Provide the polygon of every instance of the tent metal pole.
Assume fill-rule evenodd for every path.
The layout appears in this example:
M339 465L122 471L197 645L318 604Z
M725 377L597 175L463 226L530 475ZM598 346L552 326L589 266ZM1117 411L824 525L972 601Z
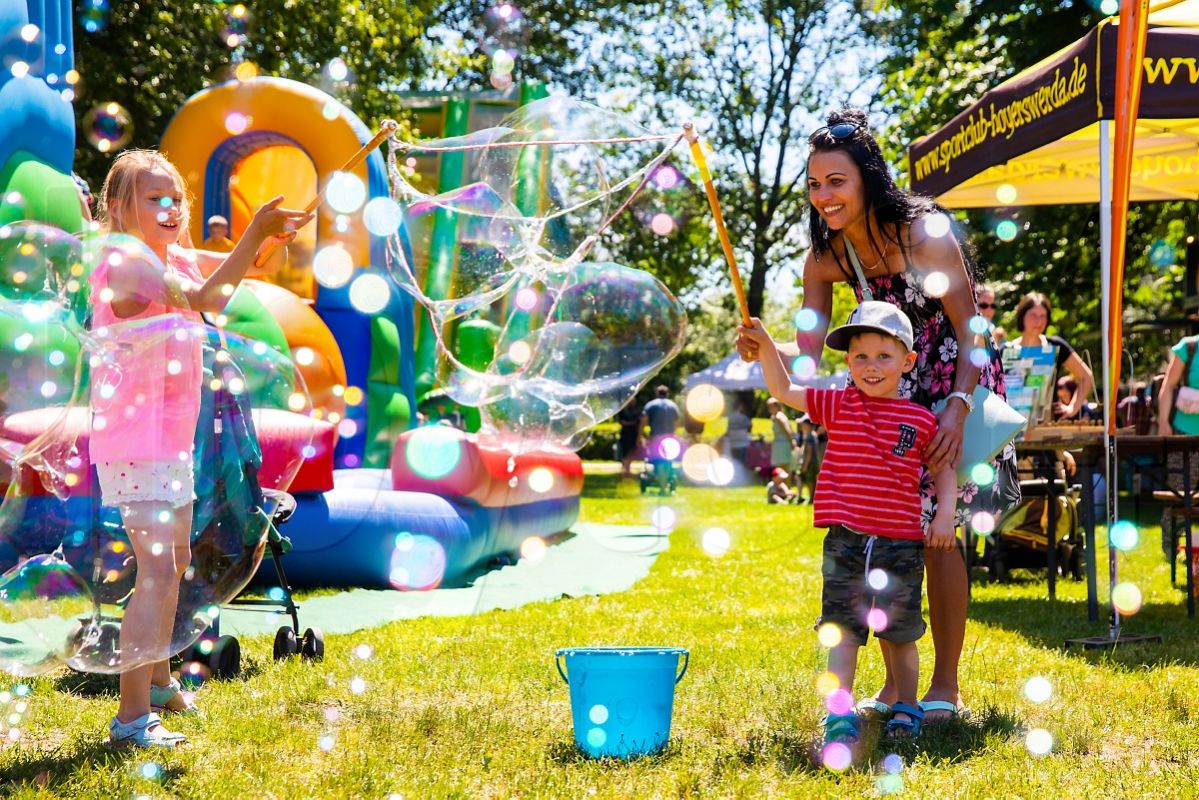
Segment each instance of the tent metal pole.
M1109 334L1112 319L1111 312L1118 300L1116 294L1121 288L1112 285L1112 151L1109 120L1099 120L1100 219L1103 328L1104 397L1110 397L1111 381L1120 379L1112 371L1113 358L1109 351L1112 346ZM1111 606L1111 637L1114 641L1119 635L1121 617L1114 605L1112 593L1118 579L1116 553L1110 542L1110 530L1118 512L1117 503L1114 444L1109 433L1111 429L1109 422L1116 409L1108 402L1104 402L1105 521L1108 533L1109 599ZM1093 503L1093 487L1084 487L1084 492L1089 492Z

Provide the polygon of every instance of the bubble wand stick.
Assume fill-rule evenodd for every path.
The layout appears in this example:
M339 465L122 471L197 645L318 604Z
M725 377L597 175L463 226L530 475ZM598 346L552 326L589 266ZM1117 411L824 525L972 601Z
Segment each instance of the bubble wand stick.
M383 121L379 130L373 138L365 144L344 164L339 168L338 172L348 172L356 167L387 138L391 136L398 128L398 122L389 119ZM254 268L262 268L279 245L272 238L259 253L254 262ZM328 186L328 180L304 209L306 213L313 213L323 200L325 192Z
M699 138L691 121L683 124L684 134L690 145L690 150L700 174L714 219L719 239L731 273L732 281L744 323L748 326L751 318L743 285L731 243L724 223L719 201Z

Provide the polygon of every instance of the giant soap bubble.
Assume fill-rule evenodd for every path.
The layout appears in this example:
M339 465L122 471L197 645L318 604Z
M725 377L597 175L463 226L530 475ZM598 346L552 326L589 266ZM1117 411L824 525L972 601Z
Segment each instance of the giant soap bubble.
M588 260L606 230L666 162L681 136L657 135L619 115L576 101L550 97L523 107L497 127L462 137L413 145L392 141L391 167L393 199L401 209L407 240L395 233L389 237L389 266L396 281L428 310L438 346L437 380L456 402L479 407L484 425L522 448L549 443L579 448L594 425L612 416L683 346L685 311L670 291L649 273L601 259ZM400 152L427 159L458 160L469 179L463 187L436 196L423 191L396 166ZM466 363L456 355L459 324L482 322L499 327L490 364Z
M289 359L264 343L222 333L182 307L189 281L200 277L174 255L168 268L136 238L107 235L67 250L65 265L50 258L40 290L23 294L6 284L0 314L0 330L32 316L61 327L74 342L0 340L0 366L5 374L38 375L43 391L4 391L0 413L0 449L10 467L0 521L0 604L0 668L27 676L66 663L82 671L119 672L168 657L199 638L219 611L251 579L263 554L273 506L262 488L287 489L319 427L299 373Z
M38 509L29 507L29 496L63 486L71 470L62 435L72 402L77 398L82 332L68 300L77 298L82 274L80 241L54 228L33 223L0 226L0 487L5 493L0 518L0 668L17 675L37 675L73 655L69 634L75 617L90 607L90 593L81 576L55 551L61 540L61 531L38 523L23 529L16 523L23 518L39 523ZM16 418L38 418L37 430L25 434L10 423Z

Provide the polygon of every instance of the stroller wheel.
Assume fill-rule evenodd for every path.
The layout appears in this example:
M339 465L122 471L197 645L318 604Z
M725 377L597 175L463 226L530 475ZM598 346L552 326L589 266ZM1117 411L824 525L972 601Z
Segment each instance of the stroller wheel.
M240 645L237 639L232 636L225 635L218 638L208 659L211 674L215 677L223 679L231 679L237 677L240 672Z
M288 626L283 626L278 629L275 637L273 649L273 656L275 660L283 660L299 652L299 645L295 631Z
M96 620L88 619L76 621L67 637L68 646L73 656L66 661L70 667L79 671L88 671L83 665L90 661L114 666L120 663L120 622L111 620Z
M1001 553L999 547L996 547L989 564L990 575L992 580L1002 582L1007 581L1010 575L1009 571L1004 561Z
M1071 555L1069 561L1069 569L1071 577L1076 581L1084 580L1083 546L1079 545L1075 545L1072 549Z
M318 628L308 628L304 632L300 645L300 652L303 658L314 661L318 661L323 659L324 651L324 645L323 632Z

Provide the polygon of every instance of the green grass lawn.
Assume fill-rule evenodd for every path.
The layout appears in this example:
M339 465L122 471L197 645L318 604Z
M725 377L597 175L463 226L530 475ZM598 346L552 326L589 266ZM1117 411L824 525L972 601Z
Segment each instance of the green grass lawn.
M209 682L198 697L208 717L176 723L193 741L174 753L110 752L102 744L115 704L115 680L59 672L34 680L19 738L0 746L0 795L7 797L151 797L228 798L357 797L498 797L871 796L878 793L885 749L874 749L863 767L837 775L812 766L809 756L823 708L814 684L825 658L810 627L819 607L819 539L807 507L767 507L760 487L720 490L683 488L675 499L642 498L633 483L595 474L587 479L582 517L597 522L647 524L652 509L667 501L680 517L669 546L646 579L622 594L547 602L464 618L425 618L345 636L329 636L324 663L272 662L267 637L242 642L247 674L231 682ZM923 797L1196 797L1199 791L1199 622L1187 621L1180 591L1171 588L1155 528L1146 528L1141 546L1122 565L1122 576L1142 586L1146 606L1125 628L1162 634L1165 643L1106 652L1064 650L1065 637L1106 633L1106 626L1086 623L1085 584L1062 581L1056 603L1047 602L1044 581L1027 574L1006 585L976 585L962 668L964 695L976 714L972 723L947 727L901 749L903 793ZM552 665L557 647L606 644L674 645L691 649L691 668L677 689L671 745L663 754L628 763L586 760L573 747L568 692ZM875 646L862 650L858 689L872 690L882 682L882 661ZM700 537L713 525L729 530L734 546L720 559L705 554ZM1035 675L1049 679L1054 695L1039 705L1023 697L1024 684ZM1034 728L1053 735L1052 753L1031 755L1024 738ZM921 643L922 658L932 658L928 636Z

